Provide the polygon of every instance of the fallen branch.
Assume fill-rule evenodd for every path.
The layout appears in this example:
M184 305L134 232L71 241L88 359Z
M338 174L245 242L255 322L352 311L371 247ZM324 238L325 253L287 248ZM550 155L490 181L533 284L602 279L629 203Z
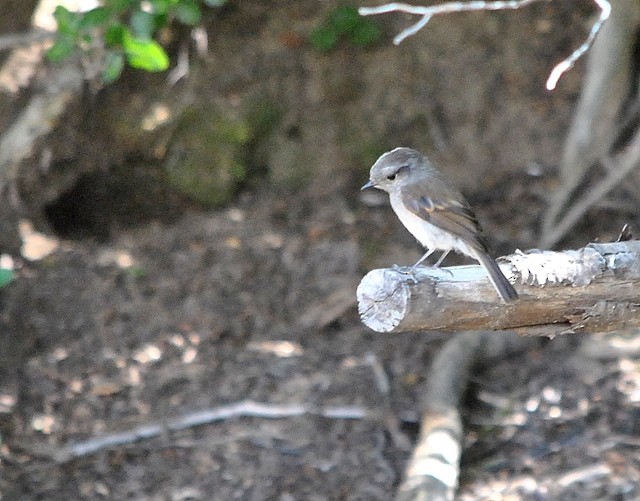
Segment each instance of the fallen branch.
M507 478L495 478L484 481L477 481L460 494L461 499L520 499L524 497L528 499L569 499L576 496L576 492L579 492L583 499L593 499L585 490L601 488L616 477L617 473L613 467L604 460L561 473L542 477L538 474L522 474ZM599 494L598 490L592 493L596 498Z
M28 103L13 123L0 138L0 187L6 186L16 182L21 162L33 155L37 142L57 126L69 104L75 101L81 92L84 80L82 71L75 62L67 62L62 65L51 70L47 81L46 88L43 92L33 95Z
M358 12L363 16L394 12L403 12L423 16L418 22L403 31L394 38L394 44L398 44L424 27L434 15L446 14L456 12L490 10L513 10L521 8L540 0L522 0L488 1L477 0L466 2L448 2L434 6L417 6L400 3L391 3L376 7L361 7ZM562 74L572 68L575 63L589 48L593 43L598 32L611 13L611 7L608 0L593 0L600 10L600 16L594 24L586 40L566 58L555 66L547 80L546 86L548 90L553 90Z
M460 410L460 403L475 369L525 350L540 341L536 338L526 338L511 332L464 332L449 340L438 353L425 380L427 386L422 397L422 414L420 435L412 456L405 470L404 478L396 493L396 501L452 500L458 483L463 434Z
M67 445L52 452L41 452L37 454L53 457L56 462L61 463L67 462L75 458L82 457L115 447L134 443L142 440L154 438L168 432L174 432L194 427L221 421L243 417L255 417L267 419L278 419L296 417L309 414L332 419L342 419L351 420L372 418L376 416L375 412L359 406L336 406L318 407L302 404L280 405L266 404L247 400L225 406L195 411L164 421L140 425L130 430L106 435Z
M7 187L12 188L17 182L21 163L34 155L38 142L56 127L71 103L76 101L83 90L86 74L77 62L70 59L64 63L48 69L47 75L38 92L34 92L22 111L0 137L0 193L5 193ZM34 8L32 19L33 31L20 35L6 35L0 38L0 50L16 47L0 68L0 90L18 94L20 89L29 85L41 67L45 65L45 54L48 43L55 35L47 26L55 26L51 2L40 1Z
M560 252L531 250L526 253L520 252L502 259L501 268L507 279L516 280L520 300L504 305L495 293L481 266L461 266L442 269L418 268L414 273L417 283L409 276L393 269L373 270L363 278L357 290L358 307L362 322L376 332L426 331L497 330L512 329L524 334L539 335L552 335L573 332L607 332L631 326L640 326L640 240L608 244L591 244L581 250Z

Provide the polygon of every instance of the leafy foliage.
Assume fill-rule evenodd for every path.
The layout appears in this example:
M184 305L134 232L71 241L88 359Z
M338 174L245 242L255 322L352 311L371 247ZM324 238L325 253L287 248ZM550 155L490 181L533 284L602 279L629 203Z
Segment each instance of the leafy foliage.
M311 33L310 39L313 46L317 49L323 52L328 52L334 48L341 39L346 39L353 44L360 47L366 47L376 42L380 37L380 30L374 22L359 15L357 9L352 6L342 6L333 10L326 21L318 28Z
M62 61L77 50L89 51L97 47L104 47L105 51L102 77L106 84L113 81L119 77L125 65L151 72L165 71L169 65L169 58L164 49L155 38L159 29L166 26L174 20L192 27L201 21L201 0L103 0L103 5L85 12L73 12L62 6L57 7L54 14L58 27L57 39L48 52L49 59L55 62ZM206 6L218 7L224 4L227 0L202 0Z

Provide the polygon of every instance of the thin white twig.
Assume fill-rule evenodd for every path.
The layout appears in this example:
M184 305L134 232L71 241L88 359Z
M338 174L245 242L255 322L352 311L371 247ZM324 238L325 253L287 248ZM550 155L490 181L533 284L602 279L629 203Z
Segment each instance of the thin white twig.
M570 56L555 66L550 75L546 83L547 90L554 90L561 75L570 69L575 63L591 46L602 25L610 15L611 10L611 6L608 0L594 0L600 9L600 15L598 19L593 25L588 37Z
M424 15L418 22L408 28L407 28L400 33L393 39L393 43L396 45L400 44L403 40L415 34L427 24L430 20L432 16L430 15Z
M418 22L405 29L394 38L393 43L397 45L423 28L434 15L444 14L456 12L490 10L512 10L520 8L541 0L522 0L488 1L477 0L466 2L453 1L433 6L418 6L395 2L375 7L361 7L358 11L360 15L365 16L393 12L403 12L422 16ZM572 68L575 63L591 46L602 25L610 15L611 7L609 0L593 0L600 10L600 16L593 26L587 39L565 59L556 65L551 72L546 84L547 90L554 90L562 74Z
M57 462L63 463L72 459L92 454L102 450L133 443L143 440L157 437L167 432L174 432L215 422L242 417L257 417L267 419L278 419L296 417L308 414L321 416L330 419L343 419L350 420L371 418L376 414L372 411L360 406L337 406L317 407L310 405L299 404L281 405L267 404L246 400L224 406L194 411L163 422L147 423L126 431L90 438L84 441L69 444L54 451L53 456Z
M405 4L397 2L386 4L376 7L363 7L359 9L359 13L364 16L398 11L421 15L433 15L456 12L486 10L495 10L516 9L541 0L515 0L491 1L475 0L477 1L461 2L459 1L449 2L430 7Z

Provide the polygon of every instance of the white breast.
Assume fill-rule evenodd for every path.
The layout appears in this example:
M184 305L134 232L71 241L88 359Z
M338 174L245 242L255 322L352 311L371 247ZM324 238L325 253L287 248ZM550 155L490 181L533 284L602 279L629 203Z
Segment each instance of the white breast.
M427 249L443 251L453 250L471 256L475 254L463 240L441 229L416 215L405 207L399 195L390 196L391 205L394 211L402 223L417 240Z

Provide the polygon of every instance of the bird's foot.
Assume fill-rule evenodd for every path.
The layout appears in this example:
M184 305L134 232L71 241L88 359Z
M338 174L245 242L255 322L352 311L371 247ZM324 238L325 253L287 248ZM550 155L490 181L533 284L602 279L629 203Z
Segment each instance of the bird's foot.
M451 271L447 268L442 268L438 267L438 269L447 273L452 277L454 276L453 272Z
M414 283L414 285L419 283L419 282L414 273L414 268L416 267L400 266L396 264L395 263L392 267L393 270L404 275L407 275L410 280Z

